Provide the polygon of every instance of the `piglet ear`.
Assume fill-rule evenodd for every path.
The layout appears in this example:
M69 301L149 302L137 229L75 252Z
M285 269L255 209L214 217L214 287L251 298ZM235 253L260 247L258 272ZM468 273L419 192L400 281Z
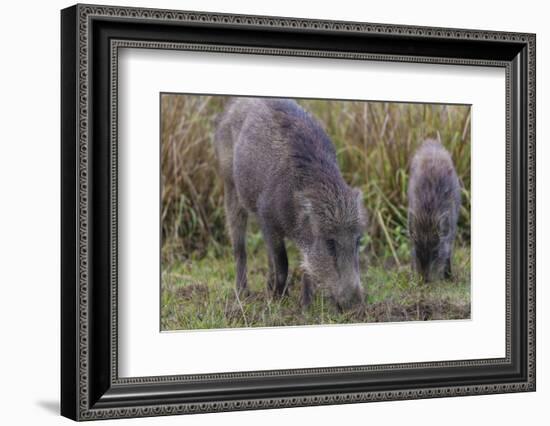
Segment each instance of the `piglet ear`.
M353 188L353 192L357 206L358 217L359 219L359 223L362 228L366 228L368 221L367 212L364 206L364 199L362 191L358 188Z

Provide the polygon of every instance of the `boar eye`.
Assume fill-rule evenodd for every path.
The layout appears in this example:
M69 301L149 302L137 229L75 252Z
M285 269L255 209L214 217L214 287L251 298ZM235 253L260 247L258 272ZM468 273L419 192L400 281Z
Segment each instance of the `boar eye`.
M336 256L336 243L334 239L327 239L326 242L327 247L329 252L332 256Z

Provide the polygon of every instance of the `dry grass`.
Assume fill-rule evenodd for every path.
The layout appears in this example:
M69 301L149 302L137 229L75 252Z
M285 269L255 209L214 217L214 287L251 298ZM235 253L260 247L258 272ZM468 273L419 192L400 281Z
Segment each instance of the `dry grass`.
M463 206L459 226L459 240L468 244L470 228L470 108L465 106L357 102L306 100L298 101L316 116L323 125L337 149L339 165L347 183L362 189L370 219L371 254L385 257L393 249L397 256L403 255L403 247L407 245L406 227L408 167L412 154L420 142L429 137L439 138L450 151L463 187ZM217 175L212 140L217 116L229 98L204 96L162 95L162 217L163 256L166 261L180 260L203 254L212 246L228 244L224 227L223 186Z

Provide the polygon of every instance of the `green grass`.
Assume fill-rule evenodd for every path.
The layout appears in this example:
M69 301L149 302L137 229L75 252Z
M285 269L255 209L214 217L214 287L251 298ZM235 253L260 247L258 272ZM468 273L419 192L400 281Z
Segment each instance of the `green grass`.
M399 267L392 256L377 264L363 267L362 282L366 292L367 309L364 317L357 317L352 313L338 313L320 291L316 292L314 302L304 311L299 302L301 272L298 266L299 255L294 248L290 246L289 255L290 264L289 281L290 295L282 299L275 299L266 291L267 261L264 246L258 246L257 235L253 234L248 246L253 248L249 256L248 275L250 295L242 299L237 298L234 283L235 273L233 259L228 249L212 250L202 258L175 262L164 269L162 276L162 295L161 330L176 330L249 327L263 327L374 322L466 319L470 317L470 254L467 248L456 248L453 259L454 275L452 280L424 284L411 272L409 264L403 259Z

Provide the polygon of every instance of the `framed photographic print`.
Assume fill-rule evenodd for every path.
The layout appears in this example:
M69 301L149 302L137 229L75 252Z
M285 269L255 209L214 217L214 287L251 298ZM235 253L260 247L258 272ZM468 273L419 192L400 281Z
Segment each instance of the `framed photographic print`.
M535 35L486 31L84 5L77 5L61 11L62 97L62 305L61 413L74 420L132 417L528 391L535 391Z

